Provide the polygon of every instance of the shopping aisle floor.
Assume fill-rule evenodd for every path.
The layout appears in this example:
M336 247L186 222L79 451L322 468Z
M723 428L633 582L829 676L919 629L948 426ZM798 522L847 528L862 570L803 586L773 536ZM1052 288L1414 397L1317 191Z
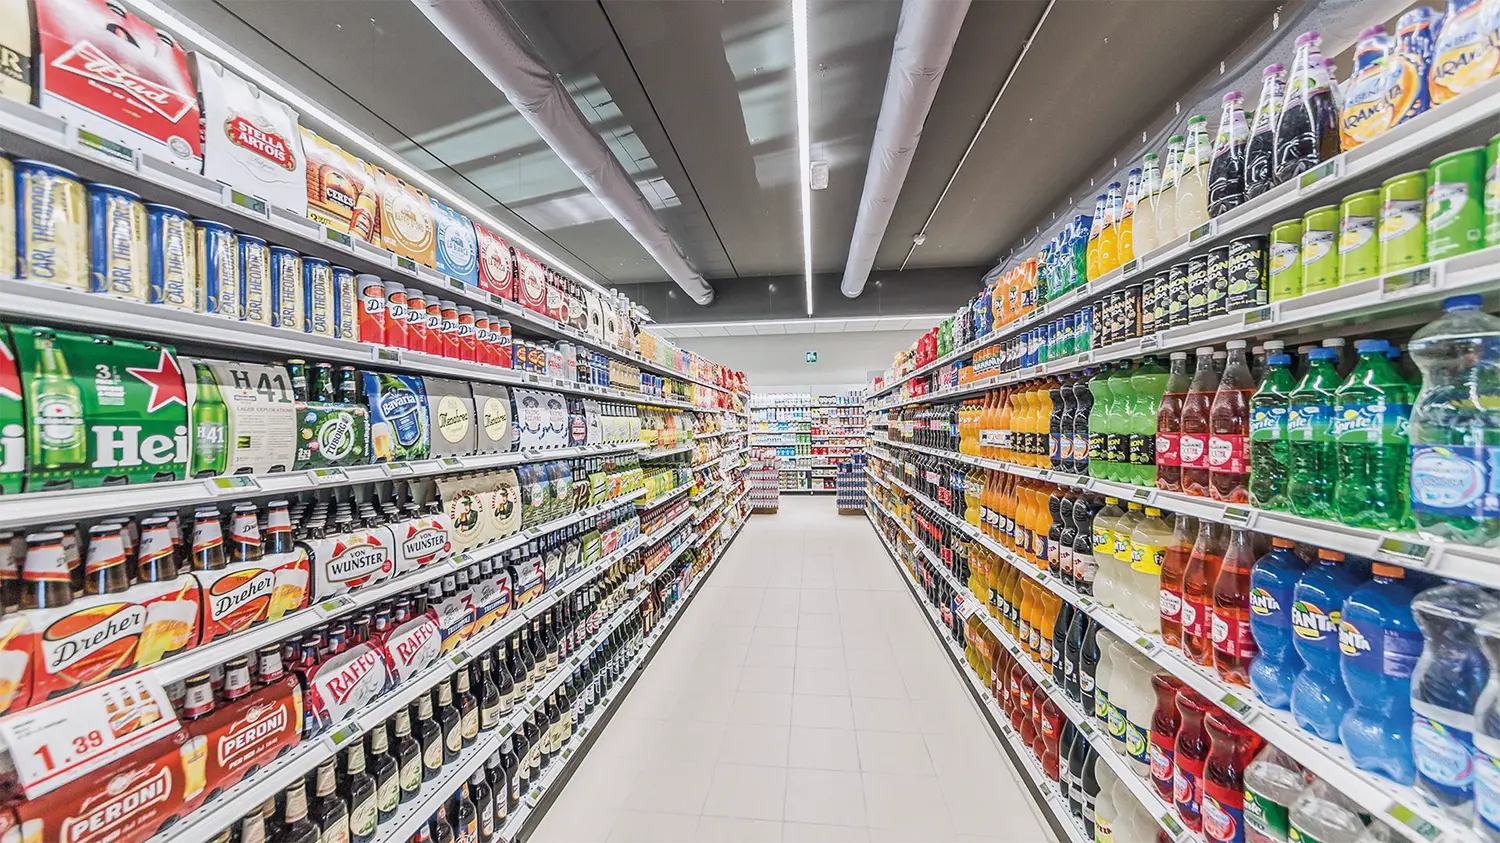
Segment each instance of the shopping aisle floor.
M1022 843L1052 839L1029 796L865 517L839 516L830 497L785 496L778 515L753 515L541 822L532 840L542 843L585 841L1000 841Z

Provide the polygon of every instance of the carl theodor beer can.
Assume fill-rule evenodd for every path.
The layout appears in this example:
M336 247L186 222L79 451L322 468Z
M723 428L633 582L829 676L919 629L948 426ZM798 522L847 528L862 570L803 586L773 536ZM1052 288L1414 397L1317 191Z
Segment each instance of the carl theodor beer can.
M241 318L241 290L237 237L230 226L210 220L194 219L195 246L194 255L205 296L205 312L236 320Z
M303 259L295 250L273 245L270 249L273 283L273 301L272 306L273 322L275 326L304 332L305 309L303 295Z
M242 315L243 321L266 325L272 325L272 309L273 297L269 247L264 239L242 234L237 237L239 247Z
M145 208L138 195L122 188L90 182L87 186L90 209L90 275L92 291L144 303L149 300L149 259L147 245L147 218Z
M303 267L304 297L306 310L305 333L328 337L335 337L334 316L333 285L331 266L328 261L310 256L303 259Z
M205 306L205 298L198 273L199 265L193 254L196 246L194 228L186 214L179 209L159 204L147 204L150 299L151 303L202 312Z
M352 340L357 336L357 296L355 274L352 269L334 264L331 269L334 297L334 324L335 336L341 339Z
M88 199L82 184L73 172L37 161L17 160L14 165L16 175L18 243L18 270L22 278L83 290L89 289Z

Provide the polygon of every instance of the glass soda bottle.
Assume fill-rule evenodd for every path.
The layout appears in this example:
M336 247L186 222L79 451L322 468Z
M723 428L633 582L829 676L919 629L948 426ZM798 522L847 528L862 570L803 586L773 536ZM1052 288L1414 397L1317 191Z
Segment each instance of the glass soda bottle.
M1177 702L1181 723L1174 740L1174 761L1173 798L1180 820L1193 831L1201 831L1203 827L1201 805L1205 761L1210 750L1208 734L1205 729L1204 720L1213 704L1191 689L1185 687L1178 691Z
M1280 537L1272 537L1272 550L1257 560L1250 577L1250 628L1258 650L1249 670L1249 683L1258 698L1267 705L1284 710L1289 706L1293 680L1303 664L1293 645L1292 611L1294 586L1306 570L1306 563L1294 551L1294 541Z
M1228 358L1211 405L1209 418L1210 434L1207 451L1210 474L1209 485L1211 496L1216 500L1234 503L1249 502L1248 483L1250 469L1249 438L1249 398L1254 387L1246 355L1246 341L1233 339L1227 343Z
M1151 782L1162 800L1171 800L1173 796L1173 776L1176 735L1181 725L1181 716L1177 706L1177 695L1185 685L1169 673L1157 672L1151 676L1152 689L1156 699L1156 706L1151 716L1148 752Z
M1156 224L1157 194L1161 187L1161 175L1159 157L1154 153L1146 153L1143 157L1140 176L1141 180L1132 217L1132 253L1137 256L1144 256L1149 254L1159 246Z
M1289 816L1291 807L1299 798L1307 783L1299 765L1281 750L1267 743L1256 754L1244 773L1244 814L1246 843L1288 843L1290 827Z
M1330 81L1320 50L1321 39L1317 32L1306 32L1296 38L1288 92L1276 131L1274 182L1280 184L1338 154L1340 150L1337 113L1330 87Z
M1280 118L1285 91L1284 66L1278 63L1264 68L1261 90L1246 152L1245 173L1245 199L1252 199L1268 190L1274 184L1273 179L1275 144L1275 134Z
M1205 840L1217 843L1244 843L1244 771L1264 742L1259 736L1218 709L1210 712L1203 720L1209 737L1210 749L1203 768L1202 827Z
M1182 591L1183 596L1181 624L1182 629L1181 650L1193 663L1206 666L1213 665L1212 628L1212 589L1217 579L1225 551L1226 527L1204 519L1200 524L1197 539L1183 576Z
M1407 521L1408 464L1409 450L1407 438L1410 410L1409 387L1390 364L1387 354L1389 343L1385 340L1357 340L1358 362L1348 378L1336 391L1331 434L1335 441L1337 470L1334 501L1339 520L1348 525L1380 529L1400 529Z
M1466 543L1489 546L1500 544L1500 470L1495 467L1500 460L1500 318L1480 311L1480 295L1459 295L1443 300L1444 315L1415 333L1409 345L1410 354L1422 372L1422 387L1412 412L1410 432L1411 505L1416 526L1423 534Z
M1213 662L1221 678L1234 684L1249 686L1248 669L1258 650L1250 628L1250 579L1255 560L1250 531L1231 528L1230 540L1217 576L1213 582L1211 631L1213 643Z
M1140 168L1132 168L1128 170L1121 211L1117 221L1118 234L1118 256L1116 267L1136 257L1134 231L1134 216L1139 205L1142 175Z
M1267 368L1259 387L1250 399L1250 445L1251 451L1249 492L1250 502L1257 507L1287 511L1291 508L1287 494L1288 458L1287 420L1290 395L1295 386L1290 366L1292 358L1285 354L1272 354L1267 357Z
M1213 348L1201 347L1196 350L1195 369L1181 411L1179 450L1181 466L1181 491L1198 496L1209 496L1210 477L1208 447L1211 408L1219 379L1213 367Z
M1119 224L1123 207L1123 188L1119 182L1110 182L1106 187L1104 211L1104 220L1099 232L1098 243L1097 270L1102 275L1109 272L1119 265Z
M1412 743L1416 772L1416 788L1458 816L1469 816L1474 796L1475 751L1472 730L1476 727L1475 711L1490 721L1488 710L1476 705L1488 683L1493 684L1495 675L1485 657L1493 642L1485 640L1483 652L1475 629L1482 619L1490 619L1485 628L1491 627L1494 613L1500 610L1500 599L1475 585L1452 583L1424 590L1413 600L1411 610L1422 633L1422 652L1411 677L1411 703L1413 710ZM1493 812L1497 809L1492 802L1479 808Z
M1288 495L1294 512L1302 516L1328 518L1333 516L1332 501L1336 469L1336 454L1330 426L1334 394L1341 380L1334 366L1337 353L1333 348L1313 348L1308 352L1309 368L1289 397L1288 420L1289 460Z
M1211 145L1208 134L1207 118L1203 115L1196 115L1188 120L1187 132L1177 190L1177 226L1179 235L1186 234L1208 220L1208 191Z
M1191 381L1186 371L1186 352L1172 352L1169 361L1169 372L1158 407L1155 421L1156 435L1155 453L1156 487L1168 491L1181 491L1181 456L1180 452L1181 424L1181 413Z
M1249 132L1243 107L1243 95L1238 91L1229 91L1223 95L1220 121L1212 152L1212 159L1209 172L1208 213L1210 217L1217 217L1238 206L1244 201L1246 147L1249 139Z
M1181 613L1183 602L1183 578L1192 553L1199 527L1195 518L1178 512L1174 517L1172 537L1165 553L1160 576L1159 602L1160 606L1160 634L1166 645L1180 648L1182 627Z
M1356 588L1344 602L1338 632L1342 676L1352 704L1338 728L1340 737L1358 768L1377 772L1403 785L1413 782L1411 675L1422 649L1422 636L1411 611L1414 590L1402 567L1374 561L1371 579Z
M1163 169L1161 188L1158 192L1155 205L1156 227L1156 239L1158 248L1176 239L1185 230L1180 228L1177 221L1177 188L1183 160L1185 140L1182 135L1174 135L1169 138Z

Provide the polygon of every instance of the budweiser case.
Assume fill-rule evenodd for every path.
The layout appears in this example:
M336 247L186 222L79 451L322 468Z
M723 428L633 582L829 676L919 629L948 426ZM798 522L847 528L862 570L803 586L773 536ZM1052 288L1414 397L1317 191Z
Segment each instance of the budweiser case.
M309 598L310 561L306 548L300 546L292 552L266 555L261 561L232 564L223 569L192 572L199 586L202 605L199 644L206 644L219 637L241 631L263 622L278 620L287 613L306 606Z
M185 52L169 34L159 31L115 0L35 0L39 48L38 103L43 110L76 124L84 134L81 141L128 161L134 150L193 172L201 172L203 164L199 103L189 74Z
M232 702L221 704L204 717L184 724L189 734L204 743L203 749L206 757L206 789L210 799L272 762L299 742L303 727L303 698L300 686L295 677L287 676L277 682L256 688L248 695Z
M257 197L304 217L308 211L307 168L297 111L229 70L205 54L195 52L188 55L188 66L197 85L203 109L204 143L204 174L242 192Z

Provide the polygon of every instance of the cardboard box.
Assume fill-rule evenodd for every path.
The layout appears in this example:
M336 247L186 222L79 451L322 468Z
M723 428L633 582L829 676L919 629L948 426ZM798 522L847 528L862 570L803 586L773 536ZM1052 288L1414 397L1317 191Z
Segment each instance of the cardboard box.
M513 421L517 436L517 447L521 449L536 448L559 448L567 445L569 425L566 395L533 389L515 388L512 392L514 400L515 417Z
M32 98L34 73L31 14L29 0L0 0L0 96L30 104Z
M390 671L398 684L407 681L433 663L441 653L442 635L437 619L430 613L412 618L390 632L382 644L387 657Z
M373 243L380 243L380 222L379 199L374 175L366 163L308 129L300 127L306 161L306 213L308 218L331 229Z
M431 447L431 423L422 377L364 372L365 390L370 410L372 460L378 462L428 459Z
M468 382L426 376L423 380L432 429L430 457L471 455L477 451L477 428L474 395Z
M451 530L452 551L457 552L479 545L488 539L488 526L486 514L487 501L483 486L483 475L446 476L438 479L437 484L444 507L444 512Z
M516 299L519 304L528 310L545 315L547 287L545 267L533 257L517 250L516 257L517 280L516 285Z
M369 454L369 410L366 406L329 402L296 402L297 434L294 470L357 465L367 462Z
M188 734L205 742L207 798L213 799L243 779L270 764L299 743L304 725L303 695L295 677L289 675L274 683L258 687L245 697L229 702L220 701L213 711L201 718L183 723Z
M303 146L298 112L206 55L196 51L188 55L188 65L202 102L204 134L204 174L248 195L255 196L303 217L308 210L307 162Z
M476 420L476 453L505 453L513 451L516 445L513 423L513 409L510 391L507 387L476 381L471 384Z
M479 223L474 223L478 249L478 261L479 287L512 302L516 299L515 280L516 276L515 257L509 244Z
M313 587L313 600L319 601L385 581L396 575L397 569L394 534L389 527L377 526L334 535L305 542L311 556L310 564Z
M297 404L288 373L284 366L188 358L183 358L184 371L192 372L187 381L189 402L196 405L204 385L197 381L206 374L212 376L226 411L227 424L224 434L225 459L222 474L260 474L292 470L296 462L299 439Z
M428 515L391 525L390 529L395 539L394 544L397 575L404 574L451 557L454 549L452 531L446 515L440 514Z
M377 642L371 641L350 648L307 671L304 678L307 690L304 735L313 736L344 721L356 710L372 702L393 684L389 658L383 646Z
M26 415L23 403L21 382L17 362L5 332L0 331L0 495L21 492L26 468ZM507 396L506 424L508 429L508 400Z
M266 555L261 561L229 564L225 569L194 571L191 575L198 583L201 604L199 645L206 644L222 636L232 634L265 622L278 620L289 612L305 607L309 601L310 560L305 550L300 547L292 552Z
M512 468L489 473L485 496L486 528L488 537L492 540L504 539L522 529L522 501L517 470Z
M436 228L432 204L424 192L380 168L374 168L376 185L380 198L380 243L388 250L431 268L435 266Z
M467 217L437 199L431 198L432 213L436 226L435 270L470 285L479 285L479 248L475 227Z

